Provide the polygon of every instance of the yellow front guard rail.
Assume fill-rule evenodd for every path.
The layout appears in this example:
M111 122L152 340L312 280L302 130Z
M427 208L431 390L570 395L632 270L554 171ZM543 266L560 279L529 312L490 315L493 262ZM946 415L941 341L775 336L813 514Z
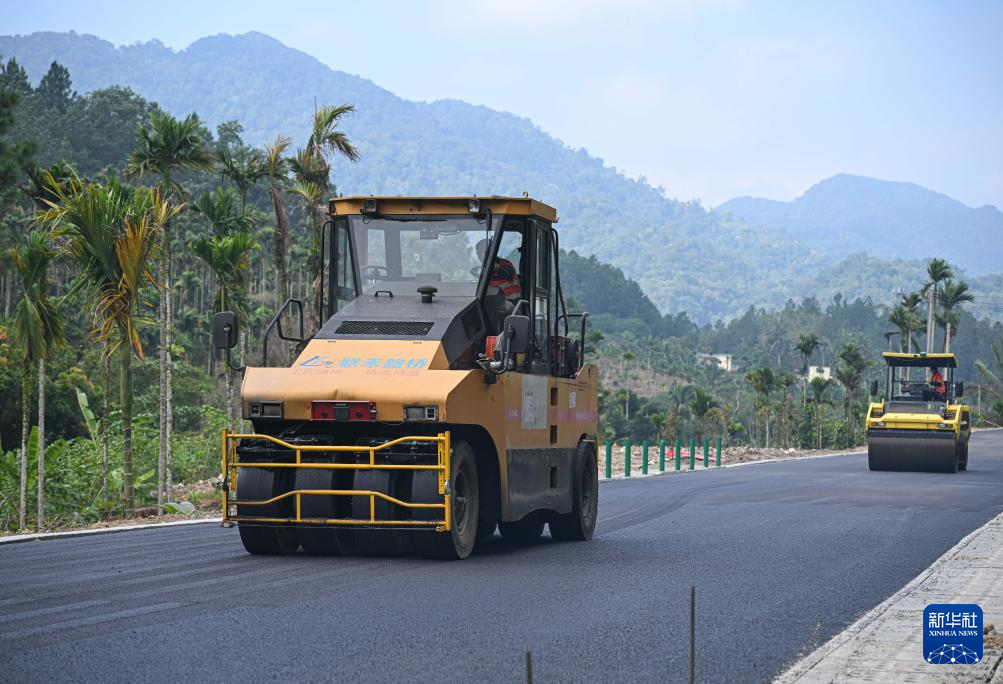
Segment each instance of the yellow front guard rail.
M299 523L345 526L380 526L433 528L437 531L448 531L451 527L448 476L450 469L450 432L444 432L434 436L411 436L401 437L376 446L294 445L269 435L257 434L232 433L224 429L222 433L222 465L223 485L222 520L224 525L243 522L292 524ZM443 498L442 503L418 503L403 501L378 491L359 490L294 489L265 500L253 501L240 500L237 490L237 472L238 468L260 468L374 470L438 471L438 492ZM344 496L369 498L369 519L303 518L301 514L302 496ZM437 447L437 463L433 465L389 464L376 462L376 453L399 444L410 442L435 442ZM259 439L267 441L294 452L295 462L254 462L242 463L237 460L236 446L239 439ZM375 502L377 498L407 509L442 509L442 518L435 520L377 520L375 513ZM230 505L251 506L268 505L291 497L295 497L295 516L290 518L260 517L231 514ZM328 463L302 462L303 453L339 453L368 454L368 463ZM238 497L234 500L230 498L231 491Z

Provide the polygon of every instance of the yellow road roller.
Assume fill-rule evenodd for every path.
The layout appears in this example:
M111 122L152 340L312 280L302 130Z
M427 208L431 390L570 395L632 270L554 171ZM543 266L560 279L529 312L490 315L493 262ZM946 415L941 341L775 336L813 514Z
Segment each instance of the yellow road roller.
M963 382L954 382L954 372L957 367L957 359L952 353L904 353L884 352L883 356L887 369L884 394L880 401L870 404L866 420L869 466L871 470L949 472L966 471L968 463L968 444L971 432L970 407L959 402L964 393ZM871 388L872 396L878 397L880 383L873 381Z
M240 398L244 418L253 430L222 433L223 525L237 526L244 548L252 554L290 554L301 548L308 554L421 555L459 560L470 555L478 541L499 531L506 540L528 544L541 537L546 525L555 540L591 539L597 516L597 369L585 361L586 313L569 313L561 283L556 210L529 197L350 197L331 200L322 240L322 296L309 307L295 298L285 302L265 331L261 367L238 368L229 357L237 339L237 318L229 311L215 316L212 341L243 376ZM277 337L295 345L295 361L284 367L269 367L268 339ZM304 311L323 322L312 335L304 335Z

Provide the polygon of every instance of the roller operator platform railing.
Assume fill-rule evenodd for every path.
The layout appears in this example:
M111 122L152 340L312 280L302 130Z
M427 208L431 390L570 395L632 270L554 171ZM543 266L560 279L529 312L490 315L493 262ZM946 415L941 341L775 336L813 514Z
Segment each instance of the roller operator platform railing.
M290 443L269 435L246 433L230 433L225 428L222 432L222 521L224 526L231 526L235 523L280 524L295 524L433 529L437 531L447 531L451 529L448 473L450 469L450 432L444 432L434 436L405 436L376 445L364 446L302 445ZM240 500L237 485L237 471L242 468L331 470L436 471L438 478L438 492L443 502L414 502L404 501L380 491L347 489L293 489L264 500ZM369 518L304 518L301 513L303 496L369 497ZM398 445L417 442L435 443L437 456L435 464L406 464L377 462L377 454ZM242 439L264 440L294 453L295 461L239 462L237 452L237 442ZM407 510L432 509L441 511L441 517L427 520L376 519L376 498ZM291 498L295 500L294 516L286 517L255 516L239 514L237 507L267 506ZM333 462L336 454L368 454L368 462L354 463ZM332 462L302 461L304 454L332 454Z

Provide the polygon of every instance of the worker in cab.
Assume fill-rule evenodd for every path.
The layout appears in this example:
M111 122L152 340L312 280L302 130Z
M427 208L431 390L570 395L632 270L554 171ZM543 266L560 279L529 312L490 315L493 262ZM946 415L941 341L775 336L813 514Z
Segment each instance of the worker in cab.
M515 265L507 259L500 256L495 258L490 277L489 286L500 288L506 302L510 306L509 311L513 310L522 297L521 285ZM485 239L478 242L476 248L479 259L484 264L490 241Z
M934 368L930 381L930 386L938 398L944 398L946 395L946 384L939 368Z

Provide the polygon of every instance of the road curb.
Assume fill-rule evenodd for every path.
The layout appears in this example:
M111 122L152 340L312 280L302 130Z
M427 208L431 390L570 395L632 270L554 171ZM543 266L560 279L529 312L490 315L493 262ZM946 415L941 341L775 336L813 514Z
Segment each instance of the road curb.
M57 539L135 531L146 529L183 526L189 525L211 523L222 523L221 517L205 518L157 523L147 523L132 525L125 525L94 529L74 530L59 532L33 533L0 537L0 545L36 541L43 541Z
M922 597L923 592L919 587L932 578L937 580L956 573L953 562L980 537L1003 533L1003 513L999 513L977 529L966 536L898 591L867 612L824 644L789 667L774 680L776 684L806 684L816 682L832 682L857 681L862 675L869 681L906 681L915 682L938 681L989 681L989 679L966 679L966 675L979 676L983 672L965 671L966 665L950 666L937 666L938 670L931 674L917 652L916 660L898 661L892 658L886 659L901 668L893 672L846 672L856 663L848 653L838 654L839 650L852 650L854 639L872 648L893 650L897 643L874 643L865 633L871 626L880 627L881 621L894 625L895 614L904 612L895 606L906 599ZM994 657L987 652L983 664ZM987 611L986 624L994 621ZM914 635L920 637L919 620ZM861 665L855 664L856 669L860 671ZM827 667L826 658L832 659ZM883 674L891 677L883 679Z

